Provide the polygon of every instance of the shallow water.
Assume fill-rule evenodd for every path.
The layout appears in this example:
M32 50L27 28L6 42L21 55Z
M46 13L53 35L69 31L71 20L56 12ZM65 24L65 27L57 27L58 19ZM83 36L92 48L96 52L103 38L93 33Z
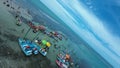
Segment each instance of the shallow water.
M75 34L69 27L64 24L63 25L63 21L59 19L56 15L47 8L44 4L40 3L40 1L36 0L32 0L29 2L26 0L21 0L21 2L17 2L16 0L16 3L19 3L21 5L28 5L23 8L28 9L32 9L31 14L35 21L40 22L40 24L42 24L52 29L53 30L57 30L62 32L66 35L68 39L71 39L67 41L65 41L65 40L58 43L59 46L61 46L61 50L63 50L67 49L71 56L76 66L79 65L79 67L77 68L112 68L112 66L106 61L97 53L84 41ZM22 67L22 64L24 68L29 68L27 67L33 68L37 67L38 68L40 67L45 68L50 68L47 66L56 66L54 60L55 62L56 56L55 56L58 52L58 50L54 49L53 45L52 47L51 47L48 55L47 58L41 56L41 55L29 57L25 57L21 51L18 45L17 46L17 41L16 41L18 37L24 37L24 35L27 31L29 28L26 24L22 25L22 28L15 25L16 24L11 22L15 22L15 20L12 14L10 14L7 12L5 12L9 14L5 15L1 13L0 12L0 16L5 16L5 17L1 17L0 20L3 20L1 21L6 23L4 24L0 22L0 23L4 25L5 27L0 27L1 28L5 31L3 33L1 29L0 32L0 43L2 43L6 41L3 39L7 39L8 40L7 44L3 45L1 45L2 47L0 49L1 50L0 57L3 63L7 64L7 62L17 62L21 61L20 63L16 63L16 65ZM29 38L31 40L35 37L36 33L35 35L32 31L32 29L27 36L27 38ZM45 35L41 33L40 32L39 38L46 38L54 43L53 40L50 39ZM10 48L6 51L4 52L3 50L8 46L12 47ZM24 27L25 31L22 35L21 31ZM6 56L5 57L6 61L4 61L3 62L2 57ZM51 17L52 19L57 20L55 21L51 20L47 15ZM27 6L31 4L33 4L33 6L31 7ZM9 18L8 20L4 20L6 17ZM54 55L54 50L56 50L55 54ZM37 16L34 15L36 12ZM13 67L14 68L15 68L15 63ZM41 12L39 11L36 10L41 10ZM10 52L10 55L7 53ZM41 22L45 22L44 24ZM1 11L3 12L3 10L0 10ZM26 61L27 63L23 62ZM2 67L3 65L0 64ZM38 18L39 16L40 18L40 19ZM7 25L9 27L6 27ZM34 11L32 10L35 9ZM8 17L10 16L11 18ZM15 53L18 52L20 53ZM9 68L9 63L8 66ZM57 23L55 22L57 21ZM9 21L9 25L8 23ZM6 59L7 58L9 59Z

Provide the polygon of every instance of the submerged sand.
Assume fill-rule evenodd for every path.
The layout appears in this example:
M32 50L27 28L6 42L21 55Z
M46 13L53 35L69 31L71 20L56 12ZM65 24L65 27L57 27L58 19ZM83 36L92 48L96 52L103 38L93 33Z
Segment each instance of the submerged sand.
M20 47L18 44L18 39L19 37L23 37L26 32L27 31L29 27L25 24L23 22L22 26L17 26L16 23L18 21L16 21L14 16L7 11L10 11L10 9L3 4L3 0L0 3L0 68L56 68L56 67L55 63L51 63L51 62L47 57L43 57L43 56L39 54L40 55L33 55L29 57L25 56ZM35 34L31 31L29 35L28 34L27 38L32 39L33 39L36 34ZM25 32L23 33L21 33L22 28L23 29L25 29ZM50 54L51 56L52 57L52 54ZM52 60L54 61L56 59ZM45 36L40 36L43 37ZM56 57L53 57L53 59L54 58Z

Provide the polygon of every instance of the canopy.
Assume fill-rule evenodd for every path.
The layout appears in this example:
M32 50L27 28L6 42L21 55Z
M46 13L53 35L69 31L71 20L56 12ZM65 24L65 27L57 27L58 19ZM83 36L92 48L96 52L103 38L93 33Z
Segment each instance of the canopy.
M46 45L48 47L52 46L51 45L50 42L47 42Z
M70 57L70 55L66 54L66 59L69 59Z
M46 40L42 40L42 44L45 45L47 44L47 41Z
M29 21L29 25L32 29L45 30L46 29L45 26L41 25L38 24L40 23L30 22Z
M45 30L45 26L41 25L37 27L39 28L37 29L41 30Z

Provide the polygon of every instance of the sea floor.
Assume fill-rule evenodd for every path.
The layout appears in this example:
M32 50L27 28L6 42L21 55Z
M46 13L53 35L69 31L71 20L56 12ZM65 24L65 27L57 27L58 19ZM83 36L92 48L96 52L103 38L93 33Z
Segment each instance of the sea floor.
M51 47L49 52L48 53L47 57L43 57L43 56L39 54L40 55L36 55L28 56L30 57L25 56L20 47L18 44L18 38L21 37L21 39L29 28L25 23L22 23L22 26L18 26L17 27L15 18L10 12L9 14L10 9L8 7L4 6L4 4L2 2L3 0L0 3L0 68L55 68L57 67L55 63L55 59L56 59L55 55L57 54L57 50L54 50L52 45L52 47ZM32 29L29 34L28 34L26 38L30 39L31 41L35 36L36 34L32 32ZM46 38L49 42L50 38L45 35L42 34L42 33L38 36L41 37L41 39L44 38ZM21 32L24 28L25 31L23 33ZM48 58L49 56L49 60Z

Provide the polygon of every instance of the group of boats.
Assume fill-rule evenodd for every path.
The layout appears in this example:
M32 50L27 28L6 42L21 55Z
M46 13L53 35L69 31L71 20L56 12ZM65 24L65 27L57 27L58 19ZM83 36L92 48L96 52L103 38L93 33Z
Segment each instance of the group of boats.
M40 25L36 25L32 22L30 21L29 20L28 25L30 28L27 32L23 38L18 38L18 42L21 49L26 56L36 55L40 53L41 55L46 56L51 45L51 43L45 40L41 40L37 39L31 41L31 40L25 38L28 33L30 30L31 29L33 29L33 32L36 33L40 31L44 34L45 34L51 38L53 38L55 40L62 40L64 36L63 35L63 34L56 31L47 31L45 27L46 26ZM55 61L59 68L69 68L72 64L73 66L73 62L71 60L71 56L67 53L60 53L56 56L56 60ZM22 24L22 20L19 15L19 14L15 16L17 22L16 23L17 26L21 26ZM9 1L2 3L5 4ZM7 6L9 7L9 3ZM12 6L11 8L13 8Z
M36 25L33 23L29 21L28 24L28 25L30 28L27 32L23 38L19 38L19 40L18 38L19 44L22 50L26 56L30 56L34 54L35 55L39 54L39 53L44 56L46 56L51 45L51 43L45 40L36 39L36 36L32 41L25 38L28 33L32 28L33 32L33 33L42 32L44 34L45 34L51 38L53 38L53 39L58 41L59 39L61 41L63 39L63 35L61 33L54 31L47 31L45 27L46 26L40 25ZM69 68L73 63L72 61L71 63L71 58L69 54L67 53L61 53L57 55L56 60L57 61L55 61L57 65L61 68ZM17 24L19 26L21 26L21 21L18 17ZM38 34L39 36L39 33Z
M47 53L46 49L43 48L39 46L35 43L29 40L25 40L25 39L20 38L18 39L19 43L19 44L22 50L26 56L31 56L32 54L36 55L40 53L41 54L44 56L48 55L47 54ZM61 68L69 68L73 63L71 60L71 58L69 54L63 53L59 53L56 58L56 61L55 61L57 65Z
M47 52L42 48L33 42L29 40L25 40L25 39L19 38L19 40L18 38L19 44L22 50L26 56L29 56L33 54L36 55L39 53L40 53L44 56L46 56Z
M39 54L39 53L44 56L46 56L51 45L51 43L45 40L37 39L33 39L32 41L27 39L26 40L24 35L24 38L20 38L18 39L19 43L20 46L22 50L26 56L30 56L34 54L35 55ZM54 31L47 31L44 26L40 25L42 26L35 26L33 23L29 22L28 25L30 28L31 29L33 29L33 32L36 33L39 31L43 33L44 34L45 34L51 38L54 38L52 39L56 40L55 38L59 39L58 40L62 40L63 36L62 38L62 34L59 33ZM73 61L72 63L71 58L69 54L67 53L59 53L57 56L55 61L58 66L58 67L63 68L68 68L73 65ZM25 35L27 35L27 34L30 30L29 29Z

